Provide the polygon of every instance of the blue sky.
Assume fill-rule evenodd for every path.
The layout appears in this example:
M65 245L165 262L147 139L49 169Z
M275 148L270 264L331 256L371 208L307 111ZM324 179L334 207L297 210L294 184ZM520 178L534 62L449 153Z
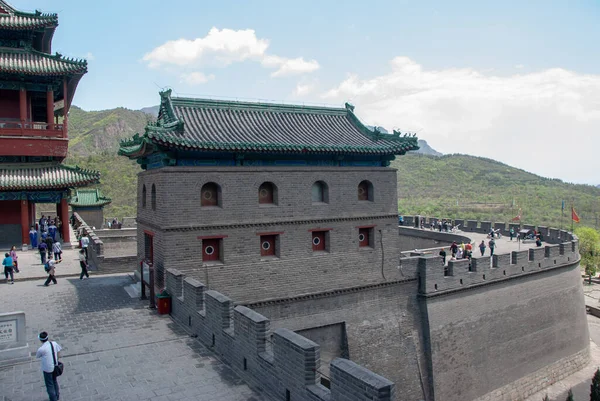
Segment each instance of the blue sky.
M134 109L157 104L159 88L171 87L177 95L234 98L339 105L352 100L364 122L417 132L435 148L445 153L458 152L491 157L542 175L578 182L599 183L594 174L546 162L561 155L563 139L577 140L585 149L584 155L593 171L600 168L593 149L600 145L596 137L600 126L600 1L352 1L218 1L138 1L12 0L10 4L19 9L59 13L60 25L55 34L53 50L69 56L89 58L89 72L80 83L74 103L88 111L122 106ZM529 162L523 160L521 148L528 149Z

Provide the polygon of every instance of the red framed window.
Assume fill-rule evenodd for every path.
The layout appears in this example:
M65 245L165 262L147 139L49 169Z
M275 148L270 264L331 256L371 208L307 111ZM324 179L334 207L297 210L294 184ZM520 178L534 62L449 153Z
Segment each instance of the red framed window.
M260 254L265 257L272 256L276 256L277 254L276 245L277 247L277 235L260 235Z
M202 239L202 261L205 262L220 261L221 259L222 238L212 238L210 239Z
M276 193L276 188L274 184L270 182L266 182L261 184L259 188L258 194L259 198L259 204L272 204L276 203L276 198L275 191Z
M314 252L321 251L326 251L327 249L327 232L325 231L313 231L312 234L312 248Z
M219 195L219 187L216 183L210 182L203 185L201 191L201 207L214 206L219 206L220 202Z
M372 247L373 233L373 228L359 228L358 238L359 242L359 247Z

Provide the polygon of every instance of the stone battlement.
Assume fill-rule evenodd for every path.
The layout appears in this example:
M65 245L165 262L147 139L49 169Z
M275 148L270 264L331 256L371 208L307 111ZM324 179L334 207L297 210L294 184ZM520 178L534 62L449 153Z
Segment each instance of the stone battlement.
M172 307L171 316L211 349L237 373L245 381L261 388L276 399L325 401L344 400L352 401L365 400L390 401L394 399L395 386L392 382L346 359L337 358L332 361L330 367L330 390L320 383L320 345L288 329L278 328L270 335L270 321L262 315L244 306L234 306L234 301L215 290L206 290L205 285L195 279L186 277L178 270L168 268L166 276L167 290L172 297Z
M461 290L530 274L571 265L579 261L578 238L564 231L563 236L566 240L568 234L572 240L541 247L496 254L492 256L473 256L470 262L469 259L449 260L446 268L442 264L441 256L422 256L405 258L402 263L418 266L419 276L419 292L423 295L430 296L451 291Z

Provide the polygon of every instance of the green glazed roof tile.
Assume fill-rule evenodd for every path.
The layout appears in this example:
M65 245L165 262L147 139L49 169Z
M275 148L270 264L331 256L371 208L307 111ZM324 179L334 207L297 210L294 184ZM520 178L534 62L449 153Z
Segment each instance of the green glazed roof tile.
M100 176L99 172L58 164L36 164L31 165L23 164L2 164L0 167L0 191L29 190L56 189L63 189L81 186L99 182Z
M74 206L84 207L97 206L103 206L108 204L112 202L110 198L103 196L99 189L77 189L74 196L72 196L69 202L69 205Z
M2 49L0 52L0 73L56 76L74 74L83 74L87 72L87 62L84 60L76 60L63 57L59 55L50 55L33 50L24 50Z
M47 27L56 27L58 24L58 18L57 14L44 14L38 11L34 13L30 13L19 11L15 9L3 0L0 0L0 29L21 30L25 29L29 30Z

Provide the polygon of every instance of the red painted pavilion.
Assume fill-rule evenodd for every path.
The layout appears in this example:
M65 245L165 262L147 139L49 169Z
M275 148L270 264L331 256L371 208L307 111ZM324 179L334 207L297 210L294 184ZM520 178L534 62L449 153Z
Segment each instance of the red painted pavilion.
M87 71L87 61L65 58L60 54L51 54L52 37L58 24L57 14L29 13L18 11L4 1L0 0L0 244L29 244L29 227L35 223L35 203L56 203L57 215L67 223L69 189L98 182L99 173L61 164L67 155L68 145L68 111L80 79ZM69 242L69 226L63 223L61 235L64 241Z

